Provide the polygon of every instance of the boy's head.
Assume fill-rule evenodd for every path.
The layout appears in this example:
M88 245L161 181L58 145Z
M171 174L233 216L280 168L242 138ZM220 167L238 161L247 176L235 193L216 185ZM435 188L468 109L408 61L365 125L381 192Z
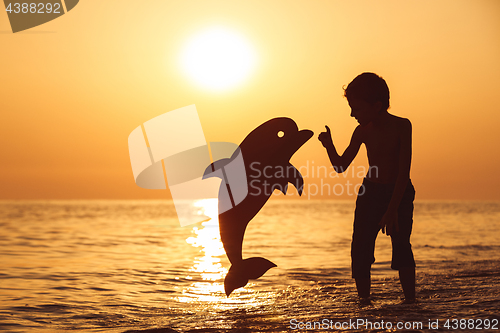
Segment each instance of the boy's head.
M366 72L357 76L344 90L344 96L347 98L352 110L351 115L357 119L359 123L363 125L371 121L381 112L386 112L389 107L389 90L387 84L383 78L373 73Z
M366 72L357 76L344 90L344 96L349 100L357 99L358 100L362 100L370 104L373 104L381 101L382 111L386 111L389 107L389 89L387 84L384 79L376 74L368 72Z

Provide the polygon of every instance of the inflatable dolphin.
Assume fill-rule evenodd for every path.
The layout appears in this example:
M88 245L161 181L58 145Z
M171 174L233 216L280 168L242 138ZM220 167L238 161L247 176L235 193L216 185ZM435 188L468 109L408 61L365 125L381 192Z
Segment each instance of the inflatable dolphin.
M242 259L242 245L245 231L248 223L257 214L267 201L276 188L286 194L288 183L293 183L301 196L303 187L303 179L300 173L289 161L293 154L306 142L312 137L313 132L309 130L299 130L295 122L289 118L274 118L264 123L248 134L231 157L214 162L205 171L203 178L215 177L221 177L223 180L219 189L219 222L221 239L226 253L232 265L224 281L225 292L228 297L235 289L243 287L248 283L249 279L257 279L268 270L276 265L265 258L257 257ZM227 172L215 172L225 168L230 168L231 163L240 155L243 157L248 193L244 199L235 205L231 196L230 181L226 176ZM227 209L229 200L232 208Z

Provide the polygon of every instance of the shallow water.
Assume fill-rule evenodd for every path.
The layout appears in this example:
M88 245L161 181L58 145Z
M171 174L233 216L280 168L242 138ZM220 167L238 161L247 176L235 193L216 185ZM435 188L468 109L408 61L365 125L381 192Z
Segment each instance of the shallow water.
M228 299L223 292L223 279L230 266L219 239L217 220L180 228L172 203L167 201L5 201L0 204L0 330L12 332L51 332L69 330L96 332L124 332L128 330L184 332L218 331L267 332L294 331L294 323L309 323L327 320L331 323L368 318L373 322L390 321L422 322L414 331L426 331L430 320L438 320L443 331L446 319L461 318L480 320L499 318L500 298L500 202L416 202L412 242L417 263L419 304L399 305L401 294L396 272L390 270L391 251L389 238L380 233L376 250L377 261L372 268L374 303L370 306L359 306L350 273L350 242L354 202L324 201L271 200L249 225L244 242L244 257L262 256L279 265L260 278L237 290ZM215 202L207 201L200 206L200 213L214 217ZM372 327L376 331L396 331L392 329ZM370 331L368 326L350 331ZM337 331L333 325L328 331Z

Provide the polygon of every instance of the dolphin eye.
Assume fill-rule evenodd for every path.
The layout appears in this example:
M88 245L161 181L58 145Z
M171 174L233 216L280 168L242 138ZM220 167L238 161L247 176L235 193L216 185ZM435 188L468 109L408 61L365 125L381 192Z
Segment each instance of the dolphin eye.
M284 137L285 133L283 131L279 131L277 134L277 136L281 138L282 137Z

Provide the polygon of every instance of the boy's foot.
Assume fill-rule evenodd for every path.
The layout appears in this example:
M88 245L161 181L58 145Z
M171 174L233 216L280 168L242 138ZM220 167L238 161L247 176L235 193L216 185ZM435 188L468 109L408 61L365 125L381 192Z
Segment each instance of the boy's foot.
M371 297L368 297L364 298L360 297L359 300L359 304L363 306L372 305L372 301Z
M406 298L400 303L403 304L414 304L416 303L416 299L415 298L411 299Z

